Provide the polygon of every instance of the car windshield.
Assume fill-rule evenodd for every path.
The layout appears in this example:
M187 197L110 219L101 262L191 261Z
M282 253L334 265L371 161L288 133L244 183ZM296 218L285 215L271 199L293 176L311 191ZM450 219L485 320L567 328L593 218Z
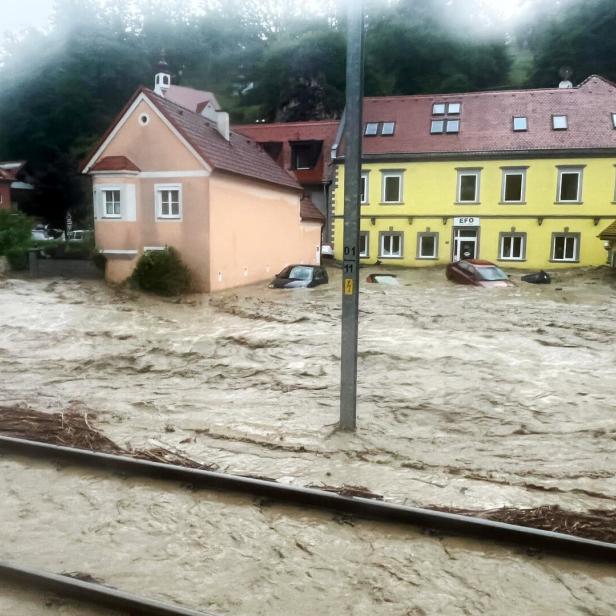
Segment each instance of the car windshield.
M303 266L292 266L284 269L279 275L280 278L283 278L299 280L311 280L312 276L312 268Z
M477 273L477 277L482 280L491 281L505 280L509 277L499 268L494 266L488 266L486 267L480 267L476 268Z

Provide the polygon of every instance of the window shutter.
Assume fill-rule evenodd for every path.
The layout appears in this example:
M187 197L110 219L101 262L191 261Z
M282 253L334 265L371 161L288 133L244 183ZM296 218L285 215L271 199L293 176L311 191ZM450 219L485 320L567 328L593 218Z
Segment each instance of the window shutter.
M123 186L121 199L122 205L122 218L127 221L136 221L136 188L135 184L127 184Z

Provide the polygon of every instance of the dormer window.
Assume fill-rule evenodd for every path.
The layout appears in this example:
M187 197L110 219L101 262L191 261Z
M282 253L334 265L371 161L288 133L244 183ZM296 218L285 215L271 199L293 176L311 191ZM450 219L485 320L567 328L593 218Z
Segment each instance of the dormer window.
M568 126L568 121L566 115L552 115L552 126L553 130L567 130Z
M527 117L522 116L513 117L513 131L528 131L528 124Z
M378 123L374 122L367 122L365 128L365 136L376 136L378 132Z
M308 170L315 167L321 153L322 145L322 141L311 141L307 142L297 142L291 144L292 152L292 159L293 169L298 170Z
M444 103L436 103L432 105L434 106L432 111L433 115L443 115L445 114L446 106Z
M386 136L390 136L394 134L395 128L395 122L383 122L381 131L381 135Z
M446 133L458 133L459 131L460 120L447 120L446 123Z
M450 103L448 104L447 113L450 114L454 114L452 115L460 114L460 107L461 107L460 103Z

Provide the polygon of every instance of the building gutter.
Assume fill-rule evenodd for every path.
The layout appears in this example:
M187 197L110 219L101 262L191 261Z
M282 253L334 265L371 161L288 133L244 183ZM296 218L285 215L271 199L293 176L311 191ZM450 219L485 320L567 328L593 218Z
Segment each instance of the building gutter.
M365 163L386 161L387 162L423 162L468 160L529 159L564 158L579 158L616 157L616 148L586 148L582 149L529 150L474 151L470 152L431 152L409 153L390 153L376 154L364 153L361 161ZM344 156L331 157L334 164L345 164Z

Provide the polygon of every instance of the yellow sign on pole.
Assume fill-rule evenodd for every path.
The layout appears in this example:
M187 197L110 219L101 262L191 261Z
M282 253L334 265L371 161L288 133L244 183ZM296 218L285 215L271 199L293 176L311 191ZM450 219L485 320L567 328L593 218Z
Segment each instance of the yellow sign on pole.
M344 280L344 291L345 295L352 295L354 286L353 283L353 278L349 278Z

